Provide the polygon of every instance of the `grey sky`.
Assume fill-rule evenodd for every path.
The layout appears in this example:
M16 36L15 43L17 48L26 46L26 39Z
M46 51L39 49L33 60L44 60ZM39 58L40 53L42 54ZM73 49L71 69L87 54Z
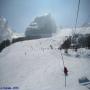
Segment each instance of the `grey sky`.
M58 26L59 25L63 26L68 27L66 26L71 27L73 27L75 24L76 13L78 2L78 0L0 0L0 16L4 16L8 21L9 24L15 31L20 32L24 32L26 28L34 18L34 17L45 14L46 13L51 13L52 16L55 20ZM90 22L90 0L81 0L79 16L78 23L78 25L81 25L86 22Z

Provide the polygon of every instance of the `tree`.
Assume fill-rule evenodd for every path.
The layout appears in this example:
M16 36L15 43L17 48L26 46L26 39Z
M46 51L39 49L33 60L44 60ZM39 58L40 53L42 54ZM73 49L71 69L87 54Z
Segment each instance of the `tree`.
M10 45L10 40L6 39L8 40L1 41L3 42L0 44L0 52L6 47Z
M67 38L59 48L60 49L64 49L66 54L67 52L68 54L68 49L70 48L71 42L71 37Z

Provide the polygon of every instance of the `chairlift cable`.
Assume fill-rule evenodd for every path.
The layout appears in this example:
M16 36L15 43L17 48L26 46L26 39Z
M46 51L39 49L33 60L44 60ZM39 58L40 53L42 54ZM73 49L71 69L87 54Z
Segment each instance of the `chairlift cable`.
M75 31L76 31L78 19L80 6L80 0L78 2L77 14L76 17L75 27Z
M80 0L78 1L77 15L76 14L75 31L76 31L76 27L77 27L77 21L78 21L79 9L80 8ZM65 67L65 65L64 65L65 63L64 63L64 59L63 58L62 52L61 52L61 57L62 57L63 65ZM65 75L65 87L66 87L66 75ZM76 33L74 32L74 34ZM61 50L60 50L61 51Z
M63 68L65 65L64 65L64 58L63 58L63 55L62 52L61 53L62 62L63 62ZM60 50L61 51L61 50Z

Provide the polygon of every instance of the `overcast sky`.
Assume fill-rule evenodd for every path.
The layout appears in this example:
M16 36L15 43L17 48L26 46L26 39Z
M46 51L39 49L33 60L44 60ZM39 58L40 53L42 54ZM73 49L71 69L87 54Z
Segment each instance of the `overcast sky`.
M34 17L45 14L46 13L51 13L52 16L55 20L58 26L59 25L67 27L68 26L73 27L75 24L76 14L78 2L78 0L0 0L0 16L4 16L8 21L9 25L15 30L13 31L20 32L24 32L26 28L34 18ZM78 21L78 25L81 25L86 22L90 22L90 0L81 0L80 7L79 17Z

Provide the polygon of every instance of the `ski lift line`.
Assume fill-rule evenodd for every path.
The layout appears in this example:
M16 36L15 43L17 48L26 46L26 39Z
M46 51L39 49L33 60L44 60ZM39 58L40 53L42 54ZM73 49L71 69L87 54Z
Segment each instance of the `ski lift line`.
M63 65L64 69L65 68L64 61L63 55L60 49L62 59ZM65 89L66 87L66 75L64 75L65 77ZM65 74L65 73L64 72L64 74Z
M63 68L65 66L64 63L64 59L61 51L60 49L62 61L63 63Z
M75 30L76 30L78 18L80 5L80 0L78 1L78 5L77 12L75 25Z

